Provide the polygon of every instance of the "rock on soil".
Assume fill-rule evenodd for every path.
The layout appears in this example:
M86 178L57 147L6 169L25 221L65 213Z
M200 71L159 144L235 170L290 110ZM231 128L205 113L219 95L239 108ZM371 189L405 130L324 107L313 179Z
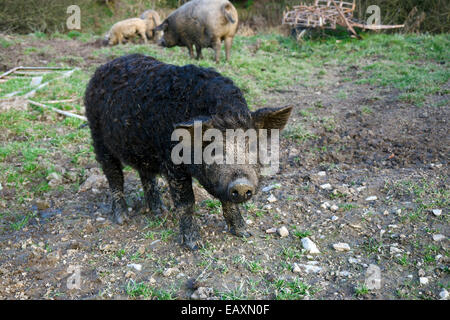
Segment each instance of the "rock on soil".
M277 231L277 232L280 236L280 237L284 238L282 237L286 237L290 234L289 233L288 229L284 226L280 227Z
M343 252L344 251L348 251L350 250L350 246L346 243L335 243L337 244L333 244L333 248L337 251Z
M192 293L191 298L191 299L196 300L206 300L210 299L214 296L214 292L213 288L208 287L200 287Z
M320 253L320 252L315 243L307 237L301 239L302 243L302 244L304 248L308 252L312 254L316 254Z

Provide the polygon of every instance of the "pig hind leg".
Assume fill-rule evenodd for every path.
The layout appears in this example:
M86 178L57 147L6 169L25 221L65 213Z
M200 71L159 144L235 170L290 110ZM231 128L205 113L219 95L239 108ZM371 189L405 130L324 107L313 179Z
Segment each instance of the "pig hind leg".
M193 59L194 59L193 44L190 43L186 45L188 49L190 58Z
M167 209L163 203L161 197L157 183L156 174L148 171L140 170L139 173L144 190L145 197L148 207L152 212L156 216L160 216L167 212Z
M110 187L112 198L112 217L114 222L121 225L128 219L127 210L127 205L124 196L124 179L121 161L112 155L102 141L94 138L94 147L97 157L98 162L99 162L108 181Z
M197 55L196 58L197 60L202 59L203 59L202 51L202 47L201 46L196 44L195 46Z
M218 63L219 63L220 59L221 46L221 42L220 38L216 38L213 42L213 47L215 51L215 62Z
M231 56L231 50L233 39L232 37L226 37L225 40L226 59L228 62Z

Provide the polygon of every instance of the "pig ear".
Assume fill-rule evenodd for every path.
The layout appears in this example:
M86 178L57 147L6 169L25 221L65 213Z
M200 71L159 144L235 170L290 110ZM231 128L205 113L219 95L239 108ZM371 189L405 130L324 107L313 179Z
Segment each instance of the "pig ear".
M155 31L166 31L168 28L168 21L166 20L164 20L164 22L155 28Z
M251 113L255 124L256 129L277 129L282 130L285 126L288 120L290 115L293 108L292 104L279 108L263 108Z

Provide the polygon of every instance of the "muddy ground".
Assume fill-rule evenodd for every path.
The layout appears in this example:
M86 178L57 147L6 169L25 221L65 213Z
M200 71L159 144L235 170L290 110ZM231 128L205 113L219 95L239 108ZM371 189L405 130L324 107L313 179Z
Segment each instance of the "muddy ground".
M126 171L126 191L133 218L127 226L116 226L109 219L109 193L104 180L98 177L96 186L83 192L53 191L47 193L44 201L34 203L32 209L37 213L22 230L6 232L0 235L0 299L71 299L164 298L189 299L198 287L205 288L198 294L202 298L272 299L276 298L343 299L439 299L439 293L449 286L448 161L449 157L448 106L431 106L432 102L448 99L448 95L428 97L424 107L417 108L396 99L399 93L391 89L356 84L343 78L358 79L359 67L348 68L328 67L325 86L319 91L300 85L293 85L285 90L265 93L270 105L295 104L295 109L282 140L280 174L263 180L261 187L280 185L267 192L261 191L245 209L245 215L252 238L240 239L229 234L219 209L204 200L211 199L204 190L195 185L200 224L205 248L197 252L189 252L179 246L177 240L178 229L176 216L169 216L157 221L144 208L141 186L134 171ZM98 42L82 43L65 40L37 41L32 46L52 46L47 53L23 55L14 46L2 51L3 69L19 65L35 65L69 54L83 59L74 58L72 65L85 68L102 63L107 59L90 54L99 46ZM371 263L381 268L381 288L370 290L365 289L366 270ZM303 249L301 238L307 235L318 247L320 254L310 254ZM75 273L70 266L78 267L81 275L79 287L69 289L68 283ZM266 233L267 228L286 226L290 234L286 237ZM88 162L84 179L99 173L96 162ZM288 286L297 277L307 288L300 294ZM70 163L61 158L54 161L67 173L71 170ZM7 202L14 203L13 195L5 187L0 193ZM348 243L350 250L338 251L332 245L337 243ZM142 283L152 292L138 291L133 285ZM166 186L161 178L161 185L166 201L170 205ZM435 216L431 209L442 209L441 215ZM445 239L433 240L435 234L443 234ZM271 194L277 199L273 202L267 201ZM420 284L420 278L427 278L427 284ZM377 200L366 200L375 195ZM345 98L338 94L346 91Z

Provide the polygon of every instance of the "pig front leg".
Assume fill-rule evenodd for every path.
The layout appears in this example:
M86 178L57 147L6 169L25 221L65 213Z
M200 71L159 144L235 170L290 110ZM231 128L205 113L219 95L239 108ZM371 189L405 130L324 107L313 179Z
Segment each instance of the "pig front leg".
M191 250L198 250L201 246L201 238L198 225L194 216L194 208L195 200L192 188L192 180L191 176L175 177L169 174L168 176L170 191L174 205L180 220L180 243Z
M246 229L246 224L240 212L238 205L230 202L222 202L223 214L227 224L230 232L235 235L239 237L249 237L252 235Z

